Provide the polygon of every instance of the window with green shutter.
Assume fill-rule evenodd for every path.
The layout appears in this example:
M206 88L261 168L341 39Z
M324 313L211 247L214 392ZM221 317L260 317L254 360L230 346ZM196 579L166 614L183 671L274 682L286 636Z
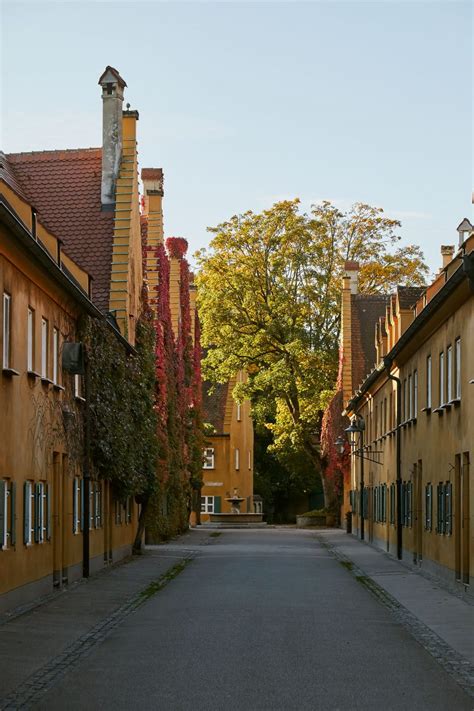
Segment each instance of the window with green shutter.
M452 484L447 481L444 487L445 509L445 522L444 531L446 535L452 535Z
M425 488L425 531L432 531L432 512L433 508L432 497L432 487L431 483L428 483Z
M7 516L8 507L7 498L7 482L4 480L0 480L0 549L5 549L7 546L7 527L8 529Z
M17 521L16 512L16 482L11 482L10 485L10 542L12 546L16 546L16 519Z

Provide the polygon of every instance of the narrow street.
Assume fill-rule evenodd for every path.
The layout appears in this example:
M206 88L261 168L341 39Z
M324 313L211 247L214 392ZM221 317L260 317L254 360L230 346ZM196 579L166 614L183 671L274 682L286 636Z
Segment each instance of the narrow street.
M472 700L363 585L320 544L313 532L282 528L252 531L224 531L210 536L203 545L193 545L193 534L187 536L186 551L177 543L156 547L160 554L171 558L189 554L193 558L171 581L101 639L100 635L85 656L30 702L28 707L43 709L135 709L192 710L381 709L472 709Z

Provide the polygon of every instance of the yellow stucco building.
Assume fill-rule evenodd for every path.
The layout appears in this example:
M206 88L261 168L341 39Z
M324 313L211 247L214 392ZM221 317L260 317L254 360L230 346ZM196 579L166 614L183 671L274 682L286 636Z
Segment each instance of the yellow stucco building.
M390 297L383 316L377 319L375 330L376 365L346 403L346 412L354 426L349 497L353 513L353 532L371 543L472 595L474 563L473 529L474 491L472 462L474 455L474 236L470 225L466 219L459 227L460 238L458 247L442 247L443 266L434 282L420 293L413 290L409 300L402 290Z
M203 463L203 485L201 493L201 522L208 522L210 513L231 513L231 503L225 500L235 493L244 499L241 506L242 513L262 513L257 510L253 498L253 477L254 455L253 426L249 401L236 402L232 395L232 391L237 381L246 377L242 370L235 378L224 384L213 385L213 393L209 383L205 382L203 388L203 405L205 422L213 426L213 434L207 435Z
M139 112L122 110L125 82L116 70L108 66L98 81L102 89L104 142L101 148L48 151L2 155L0 171L0 293L3 299L0 314L0 430L3 436L0 451L0 611L29 601L83 575L84 512L81 438L77 435L84 409L84 385L80 377L63 372L61 359L64 342L77 340L77 319L84 314L106 321L125 351L134 352L135 326L141 310L142 274L142 253L137 166L136 126ZM131 553L139 508L131 498L124 504L113 500L111 487L108 481L91 481L89 504L90 571Z

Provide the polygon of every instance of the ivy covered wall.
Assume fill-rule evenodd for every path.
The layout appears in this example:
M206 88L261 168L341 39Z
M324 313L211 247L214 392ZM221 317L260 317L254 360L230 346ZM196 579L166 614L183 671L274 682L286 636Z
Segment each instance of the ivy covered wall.
M145 530L147 543L155 543L180 533L188 527L190 511L197 503L196 491L200 490L201 480L203 438L202 433L199 325L196 318L195 334L191 334L190 291L190 275L189 266L184 256L187 249L187 241L181 238L168 238L165 246L161 244L154 248L158 266L158 293L154 322L155 335L156 397L158 455L157 484L148 501ZM170 304L170 258L180 259L179 299L180 309L178 333L173 334Z

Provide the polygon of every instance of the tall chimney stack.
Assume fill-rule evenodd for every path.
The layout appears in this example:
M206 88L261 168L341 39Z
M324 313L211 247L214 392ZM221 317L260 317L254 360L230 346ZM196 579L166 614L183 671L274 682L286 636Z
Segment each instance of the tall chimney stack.
M115 185L119 172L122 153L122 116L123 94L124 89L127 85L117 70L108 65L98 81L102 88L103 112L102 176L101 189L101 200L103 209L113 209L115 202Z
M455 249L453 245L441 245L442 265L442 269L446 268L447 265L452 261Z
M344 265L344 278L350 278L350 290L351 294L358 294L358 285L359 263L355 261L346 261Z

